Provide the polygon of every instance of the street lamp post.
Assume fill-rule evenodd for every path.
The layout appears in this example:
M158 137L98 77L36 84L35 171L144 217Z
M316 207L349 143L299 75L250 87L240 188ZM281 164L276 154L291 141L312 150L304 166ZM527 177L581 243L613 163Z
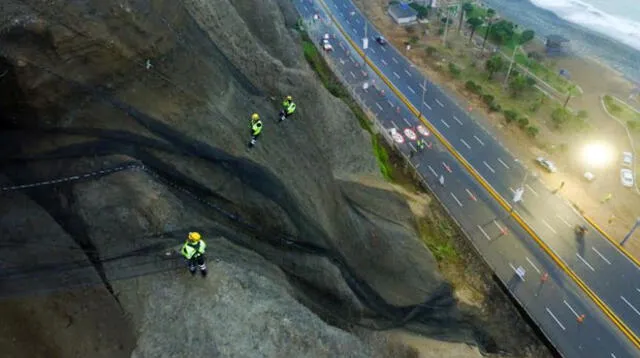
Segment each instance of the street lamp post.
M638 217L634 225L629 232L628 232L620 243L621 247L622 245L623 247L626 242L631 236L640 224L640 217Z
M420 112L419 110L421 117L423 114L423 112L422 111L424 107L424 103L426 91L426 78L425 76L423 83L423 85L422 90L423 88L422 95L422 101L420 105Z

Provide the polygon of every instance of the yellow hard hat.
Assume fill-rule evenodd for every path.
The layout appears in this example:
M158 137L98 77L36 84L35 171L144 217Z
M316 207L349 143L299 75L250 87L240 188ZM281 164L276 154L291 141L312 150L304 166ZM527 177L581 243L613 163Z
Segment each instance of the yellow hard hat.
M253 113L251 116L251 119L254 120L259 120L260 118L258 114L257 113Z
M200 233L196 232L190 232L188 236L188 238L190 241L197 242L202 239Z
M292 96L288 96L287 95L286 100L291 101L292 101Z

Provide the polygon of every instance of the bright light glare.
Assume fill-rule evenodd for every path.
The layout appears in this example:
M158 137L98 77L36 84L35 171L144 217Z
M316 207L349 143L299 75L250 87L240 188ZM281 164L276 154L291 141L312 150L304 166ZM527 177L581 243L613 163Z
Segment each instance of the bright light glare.
M583 152L583 157L587 165L591 167L604 167L612 161L613 157L613 152L612 148L608 145L604 143L600 142L596 142L585 146Z

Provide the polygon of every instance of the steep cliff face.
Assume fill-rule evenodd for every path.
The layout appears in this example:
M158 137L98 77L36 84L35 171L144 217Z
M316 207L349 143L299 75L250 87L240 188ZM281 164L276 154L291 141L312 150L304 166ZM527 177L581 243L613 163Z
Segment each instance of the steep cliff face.
M376 348L344 330L352 324L394 326L412 318L430 332L448 339L471 342L482 333L458 313L448 285L440 277L432 256L416 238L415 225L405 200L394 192L360 185L354 178L379 176L368 138L346 107L319 84L302 56L297 33L289 26L296 18L289 0L135 1L6 0L0 6L0 159L0 187L11 188L0 193L2 292L9 296L92 285L96 291L73 291L50 298L61 302L54 311L41 309L37 301L5 301L3 310L12 312L0 334L3 350L9 356L120 356L285 356L370 357ZM173 251L189 231L200 230L209 244L210 275L205 279L188 275ZM248 117L253 112L260 113L266 126L256 148L248 150ZM275 121L280 99L293 94L299 107L294 117L280 125ZM45 181L43 185L19 189L11 186ZM95 326L86 323L93 318L101 322ZM47 182L59 178L70 178L60 183ZM96 311L114 313L102 318Z

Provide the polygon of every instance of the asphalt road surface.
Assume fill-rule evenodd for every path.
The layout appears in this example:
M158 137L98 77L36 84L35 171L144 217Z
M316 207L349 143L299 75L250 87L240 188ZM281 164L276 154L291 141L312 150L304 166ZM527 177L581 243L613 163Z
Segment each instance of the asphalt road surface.
M365 107L375 115L387 132L396 131L397 146L407 157L415 147L413 136L406 129L426 139L429 148L412 156L411 161L439 199L467 234L486 260L559 351L566 357L637 357L639 353L633 344L574 282L530 237L465 169L431 135L423 136L419 121L380 79L363 65L363 61L330 20L319 0L295 0L295 4L305 20L310 34L318 43L323 33L330 33L334 51L326 54L340 76L356 94ZM637 266L593 229L581 240L574 233L574 225L587 223L563 199L555 195L530 172L524 182L524 199L514 208L565 263L605 301L614 312L635 332L640 331L640 274ZM368 57L454 147L490 184L503 197L510 201L515 189L521 186L528 170L524 164L515 158L438 87L426 79L426 93L422 102L424 77L394 47L377 45L374 39L378 33L369 23L368 28L369 47L366 52ZM325 4L351 39L362 46L365 18L351 2L343 0L325 0ZM366 90L361 86L366 82L370 85Z

